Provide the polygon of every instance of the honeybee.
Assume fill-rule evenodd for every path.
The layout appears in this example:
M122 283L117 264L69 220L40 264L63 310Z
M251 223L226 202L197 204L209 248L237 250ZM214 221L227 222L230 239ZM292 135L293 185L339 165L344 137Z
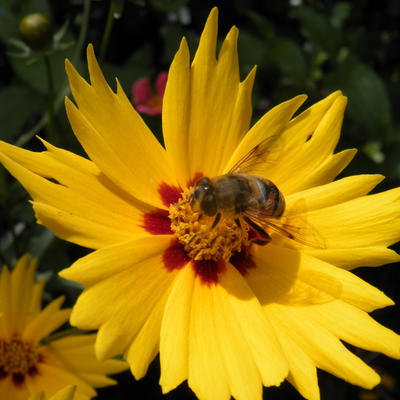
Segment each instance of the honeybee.
M255 238L251 238L251 243L264 245L270 242L271 238L266 229L271 230L281 235L312 247L325 247L322 239L314 229L303 220L299 227L287 224L282 218L286 208L284 196L275 184L271 181L250 173L256 170L258 164L265 166L266 159L272 151L276 152L276 137L271 137L266 139L253 148L231 168L227 174L211 178L203 177L197 180L188 198L191 207L194 212L199 212L199 219L204 215L215 218L209 230L214 229L220 221L221 217L233 219L238 227L242 229L242 221L249 225L257 234ZM202 234L198 233L192 237L191 241L197 236Z

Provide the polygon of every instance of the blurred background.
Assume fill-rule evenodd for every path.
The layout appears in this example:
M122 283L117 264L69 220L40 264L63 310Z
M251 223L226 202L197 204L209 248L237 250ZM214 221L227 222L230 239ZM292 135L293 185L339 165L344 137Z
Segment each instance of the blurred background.
M253 122L276 104L302 93L309 95L306 107L338 88L350 97L338 150L355 147L360 151L342 175L365 173L382 173L388 178L378 187L379 191L399 186L400 173L400 2L396 0L375 2L364 0L345 1L279 0L260 1L120 0L99 1L81 0L48 1L44 0L0 0L0 139L33 150L43 150L35 135L39 135L54 144L83 155L67 121L63 103L65 95L70 95L64 72L64 59L69 58L81 74L87 76L85 50L88 43L93 43L102 68L111 86L115 87L115 76L119 79L128 97L132 97L133 84L146 77L156 93L155 83L160 72L167 70L182 37L186 36L193 55L206 19L213 5L219 7L219 39L220 43L232 25L239 27L239 54L242 79L256 63L258 67L253 97ZM0 166L0 263L13 265L18 257L27 252L39 258L39 274L48 280L44 303L63 293L67 296L66 305L72 305L80 292L81 287L57 277L57 272L89 251L57 239L43 227L36 225L26 191ZM319 373L322 400L340 399L387 400L400 398L399 379L400 364L383 356L354 349L355 353L379 371L383 377L382 384L370 392L349 385L325 373ZM159 387L159 362L156 358L145 378L138 382L128 373L119 375L120 386L99 390L99 399L196 399L185 383L164 397ZM392 265L377 269L358 268L357 274L382 290L398 303L400 276L398 266ZM400 314L397 306L373 313L378 321L400 333ZM278 388L264 389L264 397L270 399L301 399L300 395L287 383ZM143 112L143 117L161 142L161 119L157 112ZM22 20L31 13L40 13L44 18ZM137 86L135 104L139 110L141 88ZM40 37L35 36L34 24L39 24Z

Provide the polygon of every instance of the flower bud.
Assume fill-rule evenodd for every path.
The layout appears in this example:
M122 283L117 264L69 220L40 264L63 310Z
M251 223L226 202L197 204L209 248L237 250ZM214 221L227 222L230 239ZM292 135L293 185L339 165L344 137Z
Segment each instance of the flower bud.
M38 13L34 13L26 16L22 19L19 25L19 33L21 38L32 50L37 51L43 51L48 49L52 43L53 39L53 28L49 20L43 15Z

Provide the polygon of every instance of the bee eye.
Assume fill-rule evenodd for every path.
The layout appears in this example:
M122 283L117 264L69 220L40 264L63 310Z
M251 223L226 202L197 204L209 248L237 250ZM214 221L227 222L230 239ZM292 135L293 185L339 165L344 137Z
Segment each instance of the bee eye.
M199 199L201 191L200 193L200 189L199 191L198 189L194 191L194 197L197 199Z

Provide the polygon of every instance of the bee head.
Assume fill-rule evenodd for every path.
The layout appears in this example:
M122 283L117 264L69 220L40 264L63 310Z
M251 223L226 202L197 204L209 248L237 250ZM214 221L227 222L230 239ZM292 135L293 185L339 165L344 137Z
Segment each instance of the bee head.
M214 216L217 212L217 204L214 192L214 186L209 178L204 177L198 180L195 185L192 192L190 204L193 211L199 211L203 212L206 216Z

